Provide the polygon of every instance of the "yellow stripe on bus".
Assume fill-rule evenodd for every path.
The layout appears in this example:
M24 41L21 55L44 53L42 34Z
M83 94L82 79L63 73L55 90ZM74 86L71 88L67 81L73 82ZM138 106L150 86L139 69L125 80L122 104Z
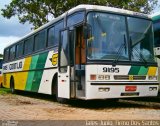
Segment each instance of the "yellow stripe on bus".
M24 72L16 73L16 77L15 75L16 79L14 79L18 82L16 82L18 86L17 88L20 90L25 90L26 83L28 75L28 71L30 67L31 59L31 57L27 57L29 58L25 58L24 66L22 71L26 71Z
M27 57L29 58L25 58L25 64L24 62L23 72L25 70L29 70L31 61L31 57Z
M157 67L149 67L148 74L148 76L155 76L156 75Z

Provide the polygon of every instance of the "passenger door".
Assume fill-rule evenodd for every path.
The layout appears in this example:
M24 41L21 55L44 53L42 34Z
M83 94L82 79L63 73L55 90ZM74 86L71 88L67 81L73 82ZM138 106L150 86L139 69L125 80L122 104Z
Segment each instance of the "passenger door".
M61 98L65 98L69 99L70 97L70 55L69 46L70 48L69 43L69 32L68 30L64 30L60 32L60 38L58 58L58 97Z

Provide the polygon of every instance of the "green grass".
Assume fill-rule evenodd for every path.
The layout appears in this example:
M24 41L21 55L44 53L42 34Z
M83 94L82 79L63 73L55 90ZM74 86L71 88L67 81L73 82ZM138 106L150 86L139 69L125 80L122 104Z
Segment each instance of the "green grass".
M0 95L2 95L6 94L11 93L10 89L4 88L0 88Z

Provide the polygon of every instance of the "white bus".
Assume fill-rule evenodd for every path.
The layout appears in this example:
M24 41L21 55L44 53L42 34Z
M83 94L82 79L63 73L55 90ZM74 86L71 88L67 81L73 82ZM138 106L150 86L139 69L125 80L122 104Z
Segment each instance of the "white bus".
M62 102L68 99L82 99L86 100L97 99L122 98L131 97L140 97L157 96L158 91L157 70L157 64L154 59L153 46L153 37L152 22L151 18L146 15L139 13L126 10L102 6L90 5L79 5L31 33L25 36L18 41L4 49L4 61L3 68L4 86L11 89L13 93L16 90L21 90L47 94L56 94L58 102Z

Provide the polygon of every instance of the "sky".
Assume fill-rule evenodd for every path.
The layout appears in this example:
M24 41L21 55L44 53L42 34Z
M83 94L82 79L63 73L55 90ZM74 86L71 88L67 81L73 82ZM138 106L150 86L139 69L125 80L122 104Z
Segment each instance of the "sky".
M3 54L3 49L8 45L16 41L22 37L23 36L29 33L30 31L31 33L31 29L32 25L28 24L30 23L20 24L17 17L12 17L11 19L3 18L1 15L1 11L0 12L0 54ZM8 4L12 1L10 0L0 0L0 10L3 8L5 8L4 5Z
M8 45L16 41L22 37L23 36L29 33L30 31L31 33L31 29L32 25L28 24L29 23L21 24L20 24L17 17L14 17L10 19L3 18L1 15L1 11L0 12L0 54L3 54L3 49ZM0 0L0 10L3 8L5 8L5 5L9 4L12 1L10 0ZM155 12L160 11L160 7L156 7L158 8L155 8L154 13L157 13ZM158 0L159 2L159 6L160 4L160 0Z

